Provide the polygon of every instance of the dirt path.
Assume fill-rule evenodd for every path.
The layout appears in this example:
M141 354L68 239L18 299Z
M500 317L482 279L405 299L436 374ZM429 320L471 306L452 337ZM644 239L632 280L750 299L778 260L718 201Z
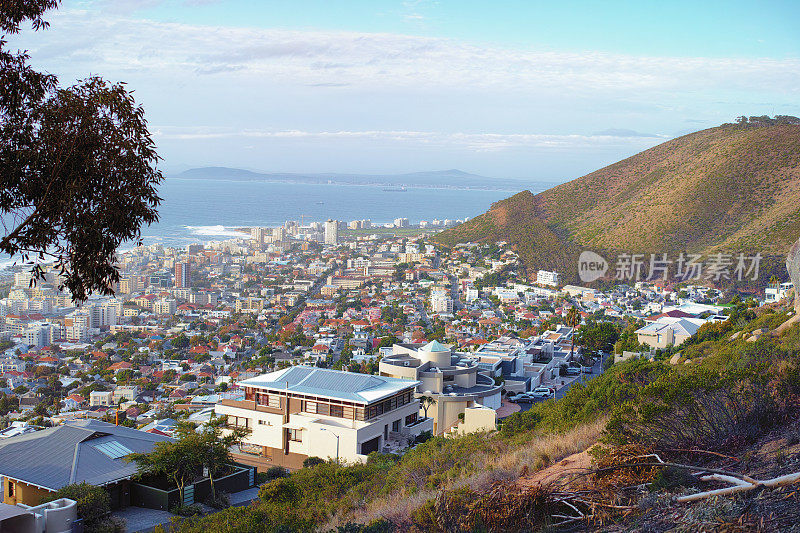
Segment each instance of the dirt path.
M527 476L520 478L517 483L522 487L529 488L542 484L546 484L553 481L563 474L571 472L579 472L587 470L591 467L591 458L587 450L568 456L554 464Z

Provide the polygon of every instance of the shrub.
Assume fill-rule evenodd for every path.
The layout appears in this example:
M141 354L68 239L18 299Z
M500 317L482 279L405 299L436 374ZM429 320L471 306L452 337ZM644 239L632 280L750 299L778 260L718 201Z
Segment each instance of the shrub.
M111 499L106 490L100 487L81 482L81 483L68 485L43 499L43 503L62 498L67 498L76 501L78 517L83 519L85 531L89 532L100 531L115 531L115 524L110 520L111 506Z
M186 517L195 516L202 516L203 512L201 507L197 504L185 505L180 504L173 507L170 511L173 514Z
M259 473L259 482L262 483L276 479L285 477L289 476L289 472L283 467L279 466L272 466L264 473Z
M686 374L672 373L644 388L638 398L625 404L616 410L606 429L608 440L615 443L638 443L658 449L683 449L697 447L702 449L717 450L751 441L776 421L778 414L776 406L766 389L761 376L750 372L739 372L722 376L706 369L700 369Z
M315 466L327 462L323 459L315 456L304 458L303 465L304 468L310 468Z
M230 507L230 497L227 493L221 492L216 494L216 499L210 495L204 502L204 504L210 507L217 509L224 509Z

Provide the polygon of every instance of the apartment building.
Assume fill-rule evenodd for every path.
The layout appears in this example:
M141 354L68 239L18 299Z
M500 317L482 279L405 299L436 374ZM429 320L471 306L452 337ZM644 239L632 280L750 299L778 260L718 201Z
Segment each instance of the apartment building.
M339 222L336 220L329 219L325 222L324 229L324 241L326 245L332 245L334 246L338 244L338 230Z
M539 270L537 273L537 283L547 285L554 286L558 286L559 282L559 273L553 271Z
M190 265L187 263L175 262L174 281L174 287L179 288L184 288L190 286Z
M436 402L427 409L433 419L434 433L440 435L459 425L463 414L466 419L466 410L471 407L484 406L494 409L500 408L502 386L495 384L492 378L481 373L481 369L473 359L452 353L450 348L435 340L425 345L409 343L392 345L392 354L384 357L379 364L379 372L381 376L411 380L420 384L416 389L419 396L432 396ZM483 430L494 430L496 426L492 423L483 427Z
M154 313L158 315L172 315L176 313L177 309L177 300L169 298L171 299L163 299L153 302L152 307Z
M234 455L238 461L265 469L277 464L291 469L301 468L304 459L311 456L363 463L370 452L394 451L408 445L418 434L432 429L431 420L419 418L420 407L413 390L420 382L303 366L296 366L241 381L237 385L245 390L242 400L220 400L215 407L217 415L226 415L229 426L246 426L251 432Z
M71 313L66 316L64 321L66 337L67 340L73 342L84 342L88 340L91 323L91 313L84 310L79 310Z

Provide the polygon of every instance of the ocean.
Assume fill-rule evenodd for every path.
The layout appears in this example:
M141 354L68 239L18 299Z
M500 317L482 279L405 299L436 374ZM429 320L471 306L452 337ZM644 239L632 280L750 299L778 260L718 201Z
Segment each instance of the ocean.
M323 222L329 218L344 221L369 219L375 224L391 223L395 218L405 217L414 225L421 220L470 218L485 212L493 202L506 198L524 189L526 184L522 182L519 190L495 190L419 188L408 187L403 191L372 185L310 184L261 181L244 181L172 178L165 179L158 191L163 200L159 210L160 222L143 229L142 236L145 244L161 243L170 246L184 246L188 244L241 236L235 229L243 227L281 225L287 220L298 220Z
M242 236L236 229L244 227L280 225L289 220L317 221L322 222L330 218L345 221L369 219L375 224L391 223L395 218L405 217L414 225L421 220L470 218L487 211L493 202L506 198L527 188L535 193L547 188L549 184L521 182L518 190L492 190L408 187L404 190L391 190L379 185L312 184L266 181L243 181L168 177L162 183L158 191L163 201L159 208L160 221L142 230L143 244L161 244L175 247ZM0 271L15 263L14 259L0 255ZM121 245L120 251L133 248L132 242Z

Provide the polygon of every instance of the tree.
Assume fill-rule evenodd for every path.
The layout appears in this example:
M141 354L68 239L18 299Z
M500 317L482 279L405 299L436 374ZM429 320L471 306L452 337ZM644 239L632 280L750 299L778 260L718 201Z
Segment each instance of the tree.
M565 318L566 325L574 329L571 338L571 346L570 357L573 354L576 335L575 329L580 325L581 320L581 316L577 308L573 307L569 309Z
M226 428L226 416L213 417L200 431L204 448L201 457L202 464L208 469L213 500L216 500L214 479L225 467L231 463L230 449L233 445L238 444L250 433L250 429L241 427Z
M585 325L581 330L579 336L579 343L586 349L594 352L601 351L611 352L620 336L620 327L611 322L600 322Z
M117 527L116 523L109 518L111 511L111 498L107 491L101 487L91 485L85 482L81 482L64 486L57 491L49 494L44 498L44 502L51 501L62 498L68 498L76 501L78 516L84 520L84 530L88 532L99 531L124 531L125 527Z
M139 474L143 475L162 476L174 483L179 490L180 502L184 501L184 489L186 484L192 482L199 477L204 459L204 440L198 433L185 431L176 442L168 442L164 441L155 443L151 453L135 453L128 456L128 460L136 463Z
M428 408L436 403L436 399L432 396L424 395L419 398L420 405L423 410L425 418L428 418Z
M35 280L44 278L44 270L37 262L51 257L62 276L62 288L68 288L74 300L85 300L91 292L112 293L112 283L118 281L120 272L114 267L118 245L128 240L141 241L141 226L158 220L156 209L160 202L156 188L163 178L156 166L159 160L141 108L122 83L110 84L98 77L91 77L71 87L61 88L55 76L34 71L28 64L29 56L24 52L12 53L6 49L6 36L18 33L23 23L29 20L34 30L46 29L45 12L58 6L58 0L19 0L0 3L0 132L0 213L7 229L0 241L0 251L31 265Z

